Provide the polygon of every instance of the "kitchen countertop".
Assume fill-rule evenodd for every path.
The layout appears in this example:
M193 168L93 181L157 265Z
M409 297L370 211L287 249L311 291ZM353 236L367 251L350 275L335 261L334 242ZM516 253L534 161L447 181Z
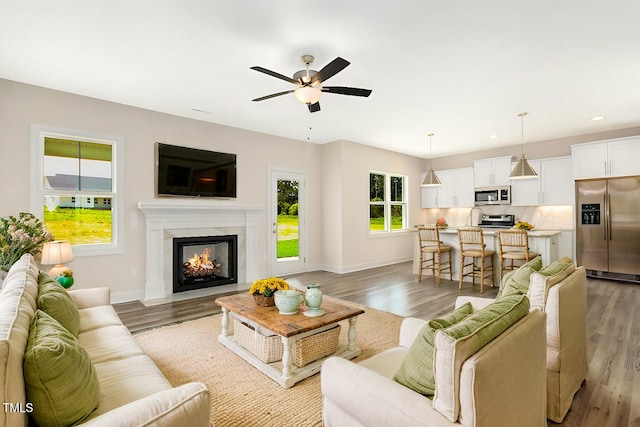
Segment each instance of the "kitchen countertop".
M563 231L558 229L556 230L537 230L529 231L528 233L530 237L549 237L560 234ZM493 236L497 235L497 232L501 230L508 230L505 228L483 228L481 227L483 231L483 235L489 236ZM447 227L445 228L440 228L439 231L440 234L458 234L458 227Z

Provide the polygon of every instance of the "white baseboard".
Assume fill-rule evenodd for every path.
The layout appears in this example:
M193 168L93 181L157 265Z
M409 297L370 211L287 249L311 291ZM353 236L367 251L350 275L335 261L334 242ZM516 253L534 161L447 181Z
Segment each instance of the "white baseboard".
M360 271L372 268L396 264L412 260L412 258L404 258L400 259L394 259L356 265L348 266L340 266L322 265L317 269L339 274L344 274L353 272Z

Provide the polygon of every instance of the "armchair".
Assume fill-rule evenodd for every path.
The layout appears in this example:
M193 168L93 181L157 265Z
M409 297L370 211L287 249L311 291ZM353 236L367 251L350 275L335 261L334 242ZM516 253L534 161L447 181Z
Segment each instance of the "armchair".
M321 383L323 398L323 422L325 427L344 426L468 426L494 426L498 425L545 426L545 314L535 309L511 326L490 342L464 361L461 368L457 398L460 409L458 418L454 422L433 406L432 400L394 381L392 377L401 365L419 331L428 322L410 317L404 320L401 327L398 346L384 351L357 364L341 358L331 357L324 362L321 372ZM434 366L437 386L439 379L438 358Z

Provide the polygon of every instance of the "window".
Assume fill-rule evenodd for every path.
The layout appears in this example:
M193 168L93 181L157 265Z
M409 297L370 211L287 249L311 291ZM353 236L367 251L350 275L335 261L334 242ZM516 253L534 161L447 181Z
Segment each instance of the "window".
M122 139L115 137L105 137L72 131L32 126L32 146L33 166L32 175L32 212L41 218L56 240L68 240L73 245L74 255L80 256L84 255L116 253L122 252L123 234L122 218L123 194L120 187L122 183Z
M370 232L386 232L404 230L407 228L406 176L396 175L380 172L370 172L369 223L369 228Z

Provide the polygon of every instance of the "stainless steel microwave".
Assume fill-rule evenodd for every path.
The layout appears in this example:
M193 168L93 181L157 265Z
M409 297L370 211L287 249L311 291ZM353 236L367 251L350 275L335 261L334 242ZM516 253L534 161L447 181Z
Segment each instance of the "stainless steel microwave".
M494 186L492 187L479 187L475 189L475 206L496 205L511 205L511 186Z

